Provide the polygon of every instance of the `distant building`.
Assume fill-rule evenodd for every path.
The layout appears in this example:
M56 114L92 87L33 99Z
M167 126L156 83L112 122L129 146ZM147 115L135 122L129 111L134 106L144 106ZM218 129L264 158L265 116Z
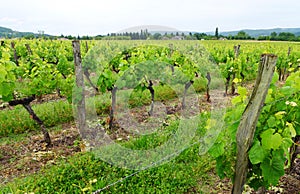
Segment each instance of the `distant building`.
M170 39L172 40L184 40L184 37L182 36L175 36Z
M70 39L64 38L58 38L58 40L68 40Z

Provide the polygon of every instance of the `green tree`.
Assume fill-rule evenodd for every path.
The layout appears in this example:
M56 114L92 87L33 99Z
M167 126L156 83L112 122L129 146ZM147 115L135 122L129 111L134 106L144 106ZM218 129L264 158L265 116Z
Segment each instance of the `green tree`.
M219 37L218 26L215 31L215 36L218 40Z
M270 40L277 40L277 33L276 32L272 32L270 35Z
M270 35L272 36L270 37L276 37L277 35L277 33L276 32L272 32Z
M278 40L287 41L292 41L296 39L296 37L293 33L287 32L281 32L278 36Z
M153 39L157 40L161 39L162 35L160 33L156 33L153 35Z
M196 33L192 36L196 37L197 40L206 39L208 38L207 34L203 33Z
M244 31L239 31L238 34L233 38L238 39L243 39L241 40L246 39L252 39L251 36L250 36Z

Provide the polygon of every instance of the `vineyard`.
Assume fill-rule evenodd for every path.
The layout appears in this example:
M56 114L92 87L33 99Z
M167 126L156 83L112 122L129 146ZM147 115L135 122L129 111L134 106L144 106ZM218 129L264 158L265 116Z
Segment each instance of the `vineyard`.
M85 41L51 40L38 39L34 40L17 39L0 41L0 193L167 193L250 193L264 192L275 193L300 193L300 44L291 42L223 41L136 41L93 40Z

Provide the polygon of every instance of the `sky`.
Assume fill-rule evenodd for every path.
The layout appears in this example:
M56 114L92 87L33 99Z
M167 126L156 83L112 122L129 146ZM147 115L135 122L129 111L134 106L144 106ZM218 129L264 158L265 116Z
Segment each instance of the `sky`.
M0 26L10 28L17 31L28 31L38 33L38 31L44 31L44 33L54 35L72 35L76 36L105 34L119 31L126 28L142 25L159 25L171 27L179 30L186 31L205 32L214 31L218 26L219 32L226 31L246 29L260 29L294 27L300 27L300 0L225 0L221 1L217 0L118 0L14 0L0 0Z

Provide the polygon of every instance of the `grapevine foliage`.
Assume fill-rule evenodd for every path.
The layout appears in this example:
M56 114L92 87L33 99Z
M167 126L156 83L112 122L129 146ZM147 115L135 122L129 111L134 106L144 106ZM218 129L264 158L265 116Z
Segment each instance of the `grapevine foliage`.
M248 184L252 187L256 189L262 186L266 187L277 184L280 177L284 175L286 169L290 167L291 163L291 156L289 149L294 143L293 138L300 135L300 107L300 72L297 72L290 75L282 87L277 87L278 74L275 73L261 114L259 118L254 137L253 144L248 153L249 154L250 166L248 176ZM228 126L220 135L217 141L210 150L211 155L217 160L217 171L220 177L232 177L233 173L232 167L234 163L234 158L236 151L236 141L235 137L241 116L247 104L247 89L243 87L239 87L238 90L239 96L232 99L233 107L229 109L224 118Z
M107 90L111 91L116 81L130 68L131 73L138 72L142 72L144 70L137 71L133 71L132 67L137 64L154 62L155 63L165 64L165 66L169 68L169 72L170 74L176 70L181 72L187 77L184 79L179 78L178 80L184 80L189 79L186 81L194 80L196 74L198 74L200 67L195 63L190 60L178 51L171 51L171 49L167 47L156 46L150 45L143 45L141 46L135 47L126 50L118 54L108 63L104 65L103 71L100 75L98 81L98 86L100 87L100 91L104 92ZM134 82L136 77L140 77L141 76L132 74L126 78L127 83L124 86L128 84L130 85L130 81ZM147 89L148 79L143 80L138 87L142 89ZM160 80L166 83L167 80ZM156 67L160 67L159 65ZM144 72L146 74L148 72Z
M14 56L13 50L9 46L9 42L6 43L5 46L1 47L0 72L1 72L0 79L1 86L0 89L0 96L2 101L8 102L14 99L18 99L30 96L41 96L41 95L54 93L59 88L62 94L70 98L71 93L70 90L73 80L74 69L72 51L72 47L68 46L68 42L40 41L29 41L21 40L16 42L14 48L17 56L18 66L17 65Z

